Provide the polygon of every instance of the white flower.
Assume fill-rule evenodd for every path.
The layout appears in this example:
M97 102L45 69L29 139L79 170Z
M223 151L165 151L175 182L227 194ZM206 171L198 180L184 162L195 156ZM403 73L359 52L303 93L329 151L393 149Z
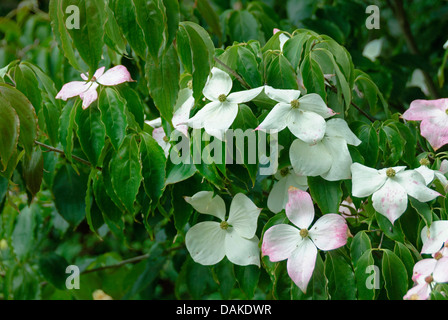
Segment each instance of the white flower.
M300 175L309 176L320 176L326 180L333 181L347 179L351 178L350 167L352 163L352 159L348 149L347 144L358 146L361 142L349 128L347 124L343 119L335 118L328 121L326 125L326 129L324 137L318 142L313 144L297 139L291 144L290 151L290 160L295 172Z
M191 197L185 197L186 201L193 206L196 211L203 214L208 214L214 216L221 221L206 221L198 223L189 229L186 235L186 247L195 262L205 265L213 265L219 262L226 256L232 263L243 266L252 264L260 266L260 257L258 245L259 239L255 234L257 227L257 222L261 209L257 208L251 200L243 194L239 193L233 198L228 219L225 219L226 211L226 207L223 199L219 196L213 196L213 192L207 191L202 191Z
M125 66L118 65L105 72L104 73L105 67L102 67L97 70L90 81L88 81L88 76L84 74L81 74L81 78L85 81L73 81L64 85L58 93L55 98L64 100L65 101L70 98L78 96L83 100L82 108L84 109L88 108L98 97L97 89L99 85L110 86L114 86L129 81L133 81L128 71Z
M269 86L265 86L265 92L268 97L278 102L266 117L256 130L275 130L280 131L287 127L296 137L307 143L315 143L321 140L325 134L326 124L325 119L332 116L336 113L326 106L325 102L318 94L312 93L299 98L300 94L300 90L293 90L275 89Z
M414 170L405 170L405 166L401 166L378 170L356 163L351 165L352 177L352 195L360 198L372 195L373 206L375 210L389 219L392 224L405 212L408 202L408 195L422 202L430 201L441 195L439 193L426 187L425 181L422 175Z
M204 96L212 102L207 104L185 123L189 126L195 129L204 128L208 134L222 140L224 136L225 131L230 128L238 113L238 104L248 102L252 100L261 93L263 87L238 92L230 93L233 83L231 77L225 72L215 67L211 71L211 78L210 76L203 90Z
M444 49L448 49L448 39L447 41L443 46Z
M418 172L424 177L426 185L430 185L435 179L439 180L442 185L446 191L448 185L448 179L447 179L444 174L448 171L446 171L446 165L448 162L447 160L443 160L439 170L433 170L428 168L429 162L427 159L422 159L420 162L421 166L415 169Z
M193 94L192 90L188 88L184 88L179 91L178 98L177 102L174 108L175 111L173 115L172 122L175 130L174 134L181 133L187 137L189 137L188 131L188 127L184 124L189 118L190 112L193 107L195 102L192 94ZM162 126L161 117L151 120L147 120L144 122L153 128L152 136L162 148L164 150L166 158L169 154L170 146L169 139L166 135L164 130Z
M267 204L270 211L277 213L284 209L288 201L288 191L291 186L295 187L302 190L306 191L308 187L307 182L307 177L298 175L292 170L292 167L287 167L278 171L274 176L278 181L274 185L268 197Z
M421 229L421 237L423 245L421 252L423 254L432 254L440 250L444 243L448 243L448 220L441 220L437 221L433 221L428 229L427 225Z
M287 270L288 274L297 286L305 293L309 282L313 273L318 252L318 249L325 251L333 250L345 245L347 241L348 232L348 227L344 218L337 214L326 214L320 217L310 229L310 227L314 219L314 208L312 200L310 196L307 192L291 187L289 190L289 200L286 206L286 214L288 218L294 225L286 224L277 224L270 228L264 233L262 245L262 254L269 256L270 261L275 262L281 261L287 259Z

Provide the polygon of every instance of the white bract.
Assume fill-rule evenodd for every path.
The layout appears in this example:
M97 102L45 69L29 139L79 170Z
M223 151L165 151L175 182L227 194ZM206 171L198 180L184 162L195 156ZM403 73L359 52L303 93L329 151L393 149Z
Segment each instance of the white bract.
M313 93L305 95L299 98L301 92L297 90L275 89L270 86L265 86L264 90L267 96L273 100L278 102L269 113L261 124L258 126L257 130L275 130L280 131L288 127L292 134L303 141L310 144L315 144L323 138L326 128L326 119L334 115L334 111L327 107L322 98L317 94Z
M207 191L201 191L190 197L184 198L199 213L212 215L221 221L207 221L201 222L195 225L188 230L185 241L187 249L194 261L203 265L213 265L219 262L226 256L230 262L242 266L254 264L260 267L260 257L258 245L259 239L255 234L257 227L257 222L261 209L257 208L253 202L246 196L240 193L233 198L228 219L225 219L226 211L226 207L223 199L219 196L213 196L213 192Z
M343 119L336 118L327 121L325 134L321 140L314 144L305 142L300 139L296 139L291 145L290 150L290 160L295 172L300 175L309 176L320 176L326 180L333 181L348 179L351 177L350 168L352 160L347 144L358 146L361 142L349 128L347 124Z
M267 204L270 211L277 213L284 209L288 201L288 189L292 186L305 191L308 190L307 177L298 175L292 170L292 167L285 167L277 172L274 176L278 181L274 185L268 197Z
M310 226L314 219L314 208L312 200L310 196L307 192L291 187L288 192L289 198L285 211L288 218L295 226L287 224L278 224L271 227L264 233L262 247L262 254L268 256L271 262L277 262L287 259L287 270L288 274L297 286L304 292L306 292L308 284L313 273L318 252L318 249L326 251L336 249L345 245L347 241L348 232L348 227L344 218L337 214L326 214L319 218L310 229Z
M421 166L415 169L418 172L424 177L426 185L430 185L436 178L441 183L445 190L447 189L448 185L448 180L444 174L448 171L447 170L446 165L448 161L447 160L443 160L439 170L433 170L429 168L428 169L429 161L426 159L422 159L420 162Z
M423 254L432 254L440 250L444 243L448 243L448 220L440 220L438 221L433 221L428 229L427 225L423 228L421 232L421 238L423 244L421 252Z
M172 120L173 125L175 130L172 134L176 134L180 133L189 138L188 127L184 123L189 119L190 111L193 108L195 101L192 95L193 94L192 90L188 88L184 88L179 91L178 98L177 102L174 108L174 112ZM152 135L153 137L162 148L164 151L167 158L171 145L169 142L169 138L166 135L164 130L162 126L161 117L151 120L145 120L145 123L154 128Z
M203 90L204 97L211 101L200 110L190 119L185 123L189 126L195 129L204 128L208 134L217 138L223 140L225 132L230 128L238 113L238 104L248 102L252 100L260 94L263 89L263 87L237 92L230 93L233 83L231 77L225 72L218 68L214 67L211 71L211 75L208 80Z
M388 218L392 224L405 212L408 202L408 195L416 199L421 202L427 202L432 200L439 196L439 193L427 187L423 176L415 170L405 170L406 167L402 166L387 168L379 170L367 167L358 163L354 163L351 167L352 175L352 195L359 198L366 197L372 195L373 206L376 211Z

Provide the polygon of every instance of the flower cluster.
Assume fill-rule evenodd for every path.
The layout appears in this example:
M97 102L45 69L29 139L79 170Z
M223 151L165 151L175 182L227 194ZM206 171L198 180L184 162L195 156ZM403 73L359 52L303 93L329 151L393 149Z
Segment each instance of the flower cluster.
M439 283L448 283L448 223L447 219L442 221L435 221L432 223L430 228L424 227L422 230L421 235L423 246L421 253L424 254L430 254L433 258L426 258L419 261L414 266L412 279L414 282L414 287L410 289L404 297L407 300L428 300L435 285Z

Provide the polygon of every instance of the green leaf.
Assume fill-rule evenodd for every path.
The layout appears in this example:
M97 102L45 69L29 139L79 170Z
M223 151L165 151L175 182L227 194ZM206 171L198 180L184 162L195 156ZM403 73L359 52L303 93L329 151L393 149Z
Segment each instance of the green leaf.
M407 246L399 242L395 242L394 251L394 253L398 256L405 266L407 271L408 277L408 282L411 287L413 285L413 281L412 279L415 262L411 252Z
M342 249L338 249L330 251L326 252L325 265L325 275L328 280L328 291L332 300L356 300L356 288L354 272L351 265L345 256Z
M366 124L359 122L354 122L351 127L354 133L362 142L357 148L365 160L365 165L371 167L375 167L377 163L379 154L379 140L377 132L374 126Z
M417 212L422 218L425 222L426 226L429 228L433 220L433 213L431 209L428 205L427 203L423 203L414 198L408 196L411 205Z
M142 169L140 163L139 148L134 135L127 135L125 138L118 151L111 160L110 165L110 170L113 189L114 189L117 195L128 211L133 214L135 210L134 205L143 177L142 176Z
M15 111L17 113L20 123L20 130L19 141L23 146L26 151L27 155L30 156L33 150L34 142L37 137L38 130L37 121L37 117L34 108L30 102L21 92L7 84L0 83L0 98L2 101L6 100Z
M179 44L177 48L182 61L188 72L192 73L193 79L193 97L197 100L202 96L202 92L213 64L213 59L215 47L207 32L200 26L192 22L184 21L179 24L179 29L178 38Z
M350 252L353 265L356 266L358 261L360 258L364 253L372 248L370 239L365 231L359 231L361 232L357 232L352 241L350 247Z
M323 214L330 213L337 213L339 210L339 206L342 200L342 196L341 181L328 181L320 177L308 177L308 183L310 192L312 197L317 204Z
M255 55L248 49L242 46L238 46L237 53L238 53L237 66L237 70L236 70L251 88L255 88L262 85L262 81L261 76L258 69L258 64Z
M137 22L137 18L135 6L133 5L132 1L126 0L114 0L114 6L112 3L111 8L113 9L115 17L120 28L123 34L128 42L130 46L140 58L144 59L146 56L146 45L144 36L143 31Z
M93 191L95 198L95 200L102 213L104 220L113 234L119 238L123 237L124 224L122 219L123 214L121 210L112 200L107 193L104 181L102 172L97 172L97 176L93 180Z
M1 135L0 144L0 165L1 163L0 171L4 171L7 167L9 160L13 154L17 150L17 146L20 132L20 123L19 118L15 110L11 106L9 102L0 95L0 137Z
M54 178L52 190L54 197L54 201L56 208L63 218L73 226L76 226L84 219L86 206L85 202L85 198L87 187L87 175L81 172L78 174L74 171L72 167L68 165L63 165L58 171Z
M207 23L210 27L213 33L214 34L220 39L222 38L223 34L222 34L220 22L219 17L211 5L209 0L198 0L197 3L197 8L202 17L204 18Z
M125 110L125 104L115 89L106 87L101 90L99 97L98 103L98 107L101 112L101 120L105 127L105 131L111 142L111 143L115 150L118 150L126 134L127 123L126 119Z
M131 0L135 7L137 21L141 28L142 29L146 45L147 45L149 54L153 61L157 62L159 57L159 52L163 44L163 38L165 26L164 17L164 8L163 3L159 0Z
M387 249L383 249L382 266L382 271L387 297L391 300L402 300L408 289L408 278L407 271L405 266L398 256L393 252Z
M316 93L320 95L326 102L326 96L324 75L322 70L318 63L312 58L310 54L309 54L304 57L302 64L301 62L300 68L304 85L308 93Z
M234 265L226 258L222 259L217 265L215 265L213 269L216 276L219 287L219 289L223 299L229 299L231 295L232 290L234 287L236 281L234 271Z
M228 33L233 41L244 42L248 42L249 40L258 39L259 26L257 21L253 15L249 11L245 10L236 10L231 13L228 22Z
M106 130L101 120L101 114L95 104L84 110L79 110L76 114L77 133L80 144L83 151L86 155L93 167L98 166L100 157L105 145Z
M57 0L50 0L49 5L49 14L51 21L51 25L54 36L60 48L64 55L72 66L79 71L83 70L82 69L78 60L76 56L75 50L73 47L72 41L67 31L65 26L66 20L64 17L65 7L63 9L63 1Z
M258 267L254 265L242 266L235 265L234 267L236 279L239 286L242 291L247 299L253 299L259 282L261 271Z
M157 204L165 188L165 180L166 158L163 150L154 139L152 136L144 132L140 136L142 140L140 148L141 149L142 172L144 187L146 193L153 203L153 208Z
M39 83L34 72L26 64L20 64L14 68L14 75L16 84L16 88L24 94L34 107L36 114L38 114L42 107L42 97L41 92L39 88Z
M15 224L14 229L11 236L11 241L14 252L20 261L25 261L31 252L35 244L35 229L37 225L36 220L37 209L36 205L32 205L32 206L24 208L17 217L17 220Z
M355 271L356 287L358 295L358 300L373 300L375 296L375 286L379 287L379 283L375 283L379 280L379 275L375 273L380 270L374 266L374 260L372 254L372 250L368 249L357 259L357 263L355 265Z
M401 242L404 242L404 234L399 220L395 220L394 225L392 225L388 218L381 214L377 212L375 212L375 217L380 228L383 231L386 236L393 240Z
M102 0L63 0L62 8L72 5L79 7L79 23L80 29L67 29L73 41L73 44L86 64L89 66L89 77L92 77L99 65L102 55L104 42L105 8L105 2ZM64 17L66 20L69 16L67 13Z
M74 105L69 103L67 103L61 113L59 121L59 140L62 144L65 155L70 162L72 159L72 154L74 141L74 131L76 127L76 116L77 112L81 112L81 100L77 100Z
M32 199L40 190L43 178L44 162L43 155L40 147L35 146L32 153L29 158L24 158L22 165L22 175L24 179L27 190L30 192Z
M145 68L145 74L148 81L148 86L150 94L154 101L154 103L163 118L170 123L174 112L174 107L176 103L180 86L179 87L180 73L180 67L176 49L175 46L171 46L162 56L155 60L148 56Z
M115 50L118 54L122 55L126 55L126 44L122 34L119 26L112 10L108 5L105 9L106 11L107 17L105 25L105 39L104 37L105 42L111 49Z
M267 69L266 80L267 84L275 88L280 89L298 89L297 78L295 71L288 60L282 55L278 55L273 58L270 62Z
M67 29L73 41L73 44L86 64L89 66L89 77L92 77L99 65L103 50L104 40L105 10L105 2L102 0L63 0L62 8L67 8L67 6L74 5L79 8L79 23L80 29ZM66 13L65 18L70 17Z
M48 253L48 254L41 256L38 263L39 267L39 271L41 272L44 278L58 289L62 290L66 289L66 282L67 274L65 273L66 269L69 264L65 258L55 253Z

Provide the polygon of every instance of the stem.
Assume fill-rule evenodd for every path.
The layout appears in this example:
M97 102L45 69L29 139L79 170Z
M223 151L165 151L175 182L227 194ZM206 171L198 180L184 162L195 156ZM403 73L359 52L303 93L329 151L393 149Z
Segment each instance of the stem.
M402 0L395 0L395 5L392 4L390 0L387 0L388 4L392 9L397 20L398 20L406 42L409 49L412 54L421 57L421 54L411 30L410 25L406 13L404 9ZM433 80L427 71L422 70L425 80L431 95L434 99L439 97L436 86Z
M35 140L34 143L50 151L58 153L64 156L64 157L66 156L63 150L58 149ZM93 167L91 163L88 161L82 158L72 155L72 158L77 161L91 167ZM99 167L95 168L101 171L103 169Z
M357 105L352 101L349 103L354 107L370 121L373 123L377 120L374 118L360 107ZM338 92L336 87L331 84L329 84L332 91L336 93Z
M214 56L214 60L230 73L241 83L241 85L247 89L251 89L251 88L247 83L236 71L231 68L218 58Z
M125 260L122 261L112 265L105 266L87 270L84 271L80 274L86 274L99 271L105 270L107 269L118 268L122 266L130 263L134 263L139 262L143 260L147 259L151 256L148 254L143 254L145 255L138 256Z

